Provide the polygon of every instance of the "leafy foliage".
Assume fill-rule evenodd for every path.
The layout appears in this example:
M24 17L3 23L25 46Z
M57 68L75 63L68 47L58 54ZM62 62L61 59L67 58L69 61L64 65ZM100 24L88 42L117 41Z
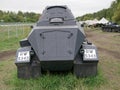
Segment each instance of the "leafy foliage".
M107 18L108 20L113 21L119 23L120 23L120 0L116 0L112 2L110 7L106 9L101 10L92 14L87 14L80 17L77 17L78 20L83 20L81 21L85 20L92 19L98 18L96 19L101 19L103 17Z
M7 11L7 12L0 10L0 22L36 22L39 18L40 14L39 14L32 12L24 12L24 13L20 11L16 12L18 13Z

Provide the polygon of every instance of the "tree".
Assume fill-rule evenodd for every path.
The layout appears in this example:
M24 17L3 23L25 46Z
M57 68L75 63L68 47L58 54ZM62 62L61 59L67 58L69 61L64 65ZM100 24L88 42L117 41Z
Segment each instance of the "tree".
M77 17L77 19L82 20L95 19L93 18L101 19L103 17L107 18L108 20L116 22L120 24L120 0L116 0L112 2L110 7L106 9L101 10L92 14L87 14L80 17Z
M118 22L116 23L120 23L120 2L117 7L115 12L114 13L113 18L112 16L113 21Z
M9 22L36 22L39 18L40 14L39 14L32 12L28 13L30 12L26 12L18 11L18 13L7 11L7 12L0 10L0 21Z

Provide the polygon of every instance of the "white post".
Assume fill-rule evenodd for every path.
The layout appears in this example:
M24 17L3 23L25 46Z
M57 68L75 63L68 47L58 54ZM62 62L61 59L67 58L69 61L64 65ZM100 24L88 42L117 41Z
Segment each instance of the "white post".
M24 24L22 25L23 27L23 36L24 34Z
M17 23L16 26L16 37L18 37L18 32Z
M8 31L8 39L10 37L10 33L9 26L6 26Z

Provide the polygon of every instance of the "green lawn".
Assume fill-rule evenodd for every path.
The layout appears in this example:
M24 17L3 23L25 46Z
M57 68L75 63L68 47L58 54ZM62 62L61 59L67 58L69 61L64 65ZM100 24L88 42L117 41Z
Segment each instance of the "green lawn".
M16 50L19 46L19 41L22 39L26 38L28 34L30 31L30 27L26 26L26 28L25 26L23 31L23 28L19 26L16 30L16 27L15 26L13 27L4 27L0 27L0 53L1 51L12 50ZM8 28L9 28L9 37L8 34ZM17 31L17 36L16 34Z

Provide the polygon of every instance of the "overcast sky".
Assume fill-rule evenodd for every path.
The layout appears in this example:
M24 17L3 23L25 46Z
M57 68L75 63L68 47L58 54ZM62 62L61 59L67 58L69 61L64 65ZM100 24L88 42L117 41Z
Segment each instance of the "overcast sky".
M28 11L29 12L33 12L42 13L43 9L47 6L54 5L67 5L72 11L75 16L79 16L83 15L87 13L90 13L98 11L102 9L107 8L110 6L112 1L115 1L113 0L0 0L0 10L5 10L5 11L9 10L10 11L14 11L16 12L20 10L24 12Z

